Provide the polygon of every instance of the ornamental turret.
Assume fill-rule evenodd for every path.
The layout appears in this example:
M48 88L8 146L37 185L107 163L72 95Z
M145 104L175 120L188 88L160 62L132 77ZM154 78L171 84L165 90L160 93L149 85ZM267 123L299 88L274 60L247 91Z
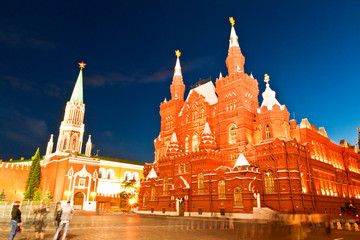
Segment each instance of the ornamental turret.
M47 145L46 153L46 157L50 155L51 153L52 155L53 147L53 143L54 145L53 140L53 135L52 133L49 141Z
M263 101L260 108L257 110L256 131L255 135L256 143L258 143L264 140L272 138L290 138L290 131L289 118L290 114L289 114L285 105L281 105L276 98L276 93L270 87L269 83L270 79L268 74L265 74L264 81L266 84L266 88L263 94Z
M91 140L91 136L90 134L88 140L86 144L85 155L89 157L91 156L92 144Z
M175 131L172 135L171 139L168 146L167 153L166 155L175 155L179 153L180 153L179 145Z
M213 134L210 129L208 122L206 122L205 125L204 130L201 136L201 141L199 147L201 149L215 149L216 147L216 145L214 139Z
M82 144L83 140L84 128L84 122L85 104L83 104L83 75L82 70L86 64L82 62L83 63L79 63L80 71L74 88L71 96L70 101L67 102L63 121L61 123L59 136L57 144L56 152L62 152L81 153Z
M241 50L239 46L238 39L234 26L235 25L235 21L232 16L231 18L230 16L231 27L231 31L229 43L228 55L226 59L226 65L228 69L228 75L230 75L234 74L238 72L244 72L245 57L242 55Z

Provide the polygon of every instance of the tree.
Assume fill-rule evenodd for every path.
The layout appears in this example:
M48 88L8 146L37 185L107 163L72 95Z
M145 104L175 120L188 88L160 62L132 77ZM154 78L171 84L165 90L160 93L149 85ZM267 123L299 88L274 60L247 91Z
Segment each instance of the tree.
M6 197L4 190L2 190L2 192L0 194L0 201L3 201Z
M34 194L36 190L40 188L41 174L40 157L40 153L39 148L38 148L35 154L32 158L32 162L29 173L27 181L25 188L26 190L24 198L27 200L31 200L34 198Z
M119 207L122 209L131 210L132 207L136 207L137 206L139 190L139 186L138 182L135 181L137 180L132 180L128 181L125 181L122 183L120 195L120 203Z
M38 188L35 193L33 200L36 201L41 201L41 190L42 189Z
M46 202L51 202L53 197L52 198L52 194L50 190L47 190L44 196L43 200Z

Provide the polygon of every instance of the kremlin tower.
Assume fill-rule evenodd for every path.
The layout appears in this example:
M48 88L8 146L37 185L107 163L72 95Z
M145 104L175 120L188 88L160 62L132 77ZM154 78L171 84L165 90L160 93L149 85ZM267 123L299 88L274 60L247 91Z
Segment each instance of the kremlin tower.
M82 144L83 142L84 126L83 119L84 121L85 105L83 102L83 71L82 71L86 64L82 62L83 63L79 63L80 71L73 91L71 96L70 101L67 102L63 121L61 122L59 136L56 151L58 152L62 152L81 153Z

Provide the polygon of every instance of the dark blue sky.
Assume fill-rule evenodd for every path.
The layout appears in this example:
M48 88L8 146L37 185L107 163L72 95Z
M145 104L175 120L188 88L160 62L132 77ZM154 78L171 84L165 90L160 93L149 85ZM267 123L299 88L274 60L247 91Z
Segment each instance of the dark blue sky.
M95 151L99 149L101 155L139 161L153 162L153 139L158 136L160 127L159 104L165 97L170 98L170 89L175 61L174 50L180 49L182 53L181 60L183 74L187 94L190 86L200 78L217 77L220 71L227 75L225 62L230 32L229 16L233 16L237 22L235 26L242 52L246 59L245 71L258 79L261 94L265 88L263 77L266 72L270 75L270 87L276 91L279 102L286 105L292 117L294 112L298 124L304 117L318 127L324 126L330 138L336 141L344 139L353 144L357 138L356 126L360 125L360 113L358 103L360 56L360 1L259 1L186 1L80 1L24 1L2 0L0 11L0 159L30 157L39 146L43 155L51 133L57 138L66 103L70 98L79 70L77 63L83 61L88 63L84 71L85 139L91 133ZM263 102L260 94L259 103Z

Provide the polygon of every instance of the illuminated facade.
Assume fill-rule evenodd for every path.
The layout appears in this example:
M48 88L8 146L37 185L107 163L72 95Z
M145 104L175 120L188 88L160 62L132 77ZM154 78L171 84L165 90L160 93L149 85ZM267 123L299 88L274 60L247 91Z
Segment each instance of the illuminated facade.
M154 140L155 158L153 164L145 164L144 171L146 178L141 183L139 212L160 214L212 216L216 215L243 216L251 217L269 211L305 213L314 212L338 214L342 206L351 203L355 206L360 206L360 157L357 146L352 146L343 141L339 145L329 139L323 127L317 128L304 118L298 125L295 119L289 120L289 113L285 105L281 105L276 98L276 93L269 86L270 77L265 75L266 88L262 95L263 100L260 106L258 99L258 81L251 75L246 74L244 69L245 59L241 52L234 26L234 21L231 17L232 24L226 65L229 73L224 78L221 73L214 85L211 80L197 83L189 92L186 99L184 97L185 87L181 73L180 52L176 51L177 59L172 83L170 87L171 99L160 104L161 130L158 137Z
M72 201L74 208L92 211L99 209L104 209L119 208L120 193L123 189L121 184L125 181L135 180L139 182L143 175L143 164L124 160L107 158L103 157L91 156L92 143L90 134L85 147L85 154L81 154L84 132L84 122L85 105L83 102L83 73L84 63L80 63L80 71L70 101L67 102L63 120L60 126L58 139L55 152L53 152L54 141L52 133L47 146L45 159L41 161L41 189L43 194L49 191L52 193L54 201ZM28 173L31 165L30 161L26 162L8 163L0 163L0 173L2 177L0 181L0 189L4 189L8 200L18 200L23 199L24 195L23 189L27 180ZM12 183L7 183L8 179L11 179Z

